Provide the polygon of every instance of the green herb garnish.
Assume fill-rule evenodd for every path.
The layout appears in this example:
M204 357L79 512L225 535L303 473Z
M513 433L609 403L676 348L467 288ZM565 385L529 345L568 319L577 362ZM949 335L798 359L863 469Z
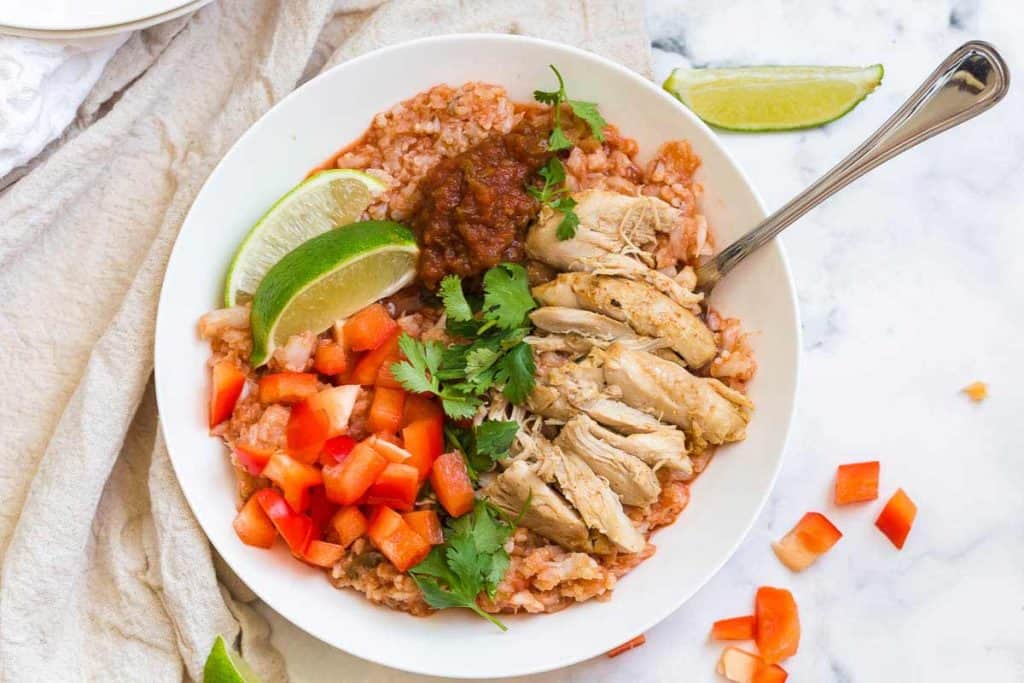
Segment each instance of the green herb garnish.
M492 599L509 566L509 557L503 546L513 531L513 526L501 519L486 502L477 501L472 513L451 520L446 524L445 543L435 547L421 563L410 569L409 573L422 591L427 604L436 609L463 607L475 612L503 630L507 630L506 626L494 616L482 610L475 601L482 590Z
M496 462L507 458L512 444L519 429L519 425L516 421L498 420L485 420L472 428L466 428L453 424L446 424L444 429L449 446L463 453L471 479L476 480L480 473L491 470Z
M483 396L493 388L501 388L506 398L513 403L522 403L533 389L535 368L531 348L522 340L531 330L527 316L537 306L530 293L525 268L516 264L504 263L487 271L483 278L484 297L480 310L475 312L463 292L459 278L453 275L446 276L441 282L440 293L448 318L448 331L454 335L474 339L470 342L454 344L447 347L436 341L421 342L403 334L398 344L408 360L391 365L393 376L408 390L416 393L431 392L439 397L446 413L457 420L472 417L482 402Z
M548 150L555 151L572 148L573 144L562 129L560 116L562 103L568 103L573 113L588 124L594 137L599 141L604 141L603 130L607 123L600 114L596 103L568 99L563 79L556 67L549 65L558 80L559 88L555 91L534 91L534 98L539 102L551 105L554 109L554 126L548 141Z
M564 166L557 157L552 157L545 166L538 172L544 181L543 187L539 188L532 186L527 186L527 192L541 203L561 213L563 217L556 230L556 235L559 240L567 240L575 236L579 218L574 209L577 203L570 195L564 184L566 176Z

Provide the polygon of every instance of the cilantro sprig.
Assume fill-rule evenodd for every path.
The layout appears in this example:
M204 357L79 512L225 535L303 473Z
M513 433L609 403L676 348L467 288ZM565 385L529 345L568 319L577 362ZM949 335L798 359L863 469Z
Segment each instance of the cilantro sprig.
M450 520L446 526L444 544L434 547L423 561L408 571L421 590L428 605L436 609L459 607L470 609L504 631L508 628L494 616L481 609L476 601L482 591L493 598L509 566L509 557L503 546L513 531L513 526L501 519L487 503L478 500L472 513Z
M541 203L561 213L563 217L556 229L556 235L559 240L566 240L574 237L579 223L579 218L574 210L577 203L570 195L564 184L566 176L564 165L557 157L552 157L544 167L540 169L539 174L544 181L543 187L527 186L527 192Z
M601 115L597 103L569 99L565 89L563 77L554 65L549 65L558 80L558 91L534 91L534 98L541 103L552 105L554 112L554 126L550 135L548 143L549 150L554 151L572 148L573 144L566 135L561 126L561 103L568 103L573 113L588 124L594 137L599 141L604 141L603 130L607 124Z
M454 424L447 424L444 429L449 445L463 453L470 476L475 481L480 473L491 470L496 462L507 458L511 447L520 426L516 421L496 420L485 420L472 428L460 427Z
M531 330L527 316L537 305L530 293L525 269L517 264L503 263L487 271L483 278L484 299L475 312L465 296L459 278L449 274L440 284L440 295L448 317L447 329L452 335L473 340L446 346L436 341L419 341L403 334L398 343L407 360L390 366L394 377L409 391L419 393L429 392L439 396L446 414L455 419L471 418L482 403L483 396L493 388L500 388L507 399L514 403L522 403L535 386L535 366L530 348L523 340Z

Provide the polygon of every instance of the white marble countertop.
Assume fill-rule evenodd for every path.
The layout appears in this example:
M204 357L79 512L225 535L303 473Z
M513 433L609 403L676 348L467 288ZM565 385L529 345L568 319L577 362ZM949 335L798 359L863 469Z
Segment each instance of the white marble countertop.
M1024 345L1024 100L1017 86L995 110L888 163L804 218L784 236L799 295L804 334L803 369L793 433L779 484L748 538L722 571L675 614L647 633L647 645L613 660L602 657L556 672L516 680L544 683L556 681L722 681L713 672L720 645L706 642L711 621L749 611L756 585L791 587L799 603L803 632L799 653L785 664L794 682L1024 681L1024 444L1016 412L1024 405L1024 370L1016 355ZM1002 49L1017 77L1024 75L1024 5L1004 0L864 0L854 3L650 0L648 15L659 81L673 66L784 63L886 65L884 85L850 115L822 129L785 134L721 136L771 208L777 207L840 159L887 117L949 51L970 38L988 39ZM882 497L902 485L919 506L919 517L903 552L896 552L872 525L882 501L838 510L829 499L836 464L867 459L882 460ZM284 650L294 681L426 681L337 652L274 617L274 641ZM812 569L794 576L776 561L768 545L809 509L822 510L846 533L839 545ZM991 396L984 404L971 404L958 389L979 378L990 383Z

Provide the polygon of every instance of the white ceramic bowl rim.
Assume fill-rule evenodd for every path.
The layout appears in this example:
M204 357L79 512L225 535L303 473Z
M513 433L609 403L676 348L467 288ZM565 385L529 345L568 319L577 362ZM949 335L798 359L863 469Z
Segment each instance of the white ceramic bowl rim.
M370 661L416 673L467 678L499 677L537 673L591 658L648 629L672 613L720 569L746 535L768 497L779 470L794 408L800 340L796 301L788 264L779 243L771 244L750 260L752 264L760 259L776 270L774 305L780 316L777 354L786 369L760 403L774 419L771 425L758 426L757 412L750 428L767 429L772 452L762 454L766 461L755 492L715 490L716 495L742 502L744 513L713 557L686 586L633 614L624 594L632 576L656 577L646 592L662 591L669 569L666 565L653 572L645 568L658 564L661 552L623 579L610 603L577 605L556 615L510 618L510 628L539 632L533 641L539 646L555 632L574 642L559 651L533 657L526 653L498 656L512 641L481 640L483 651L475 662L444 662L432 656L453 633L458 641L476 639L479 631L462 629L458 610L448 610L421 621L371 606L359 595L330 589L347 611L358 612L381 625L379 646L363 634L340 632L309 611L335 611L336 605L319 602L325 595L313 582L327 583L319 571L304 571L283 549L274 554L242 546L230 529L230 518L208 501L194 470L197 407L182 407L181 401L203 402L175 392L198 380L181 380L177 373L194 370L181 360L182 326L192 312L182 313L178 288L189 266L183 244L196 240L203 228L198 214L209 213L210 198L225 181L225 174L248 153L247 141L268 136L263 129L277 122L274 117L330 80L339 69L351 71L395 53L428 51L465 44L479 49L522 46L586 63L609 78L615 76L631 81L655 97L671 103L690 128L685 136L717 154L726 174L735 174L751 205L746 220L763 217L765 208L747 178L723 146L703 123L658 87L621 65L577 48L534 38L494 34L458 34L420 39L377 50L344 63L303 85L262 116L232 147L207 179L182 227L171 256L160 299L155 346L157 392L162 428L175 470L189 504L214 547L239 575L267 604L302 629L328 643ZM408 620L430 644L416 654L394 653L388 644L400 641L406 628L397 618ZM619 605L621 622L587 619L580 613L609 605ZM669 531L686 525L705 479L711 479L715 465L699 478L691 506ZM568 627L558 632L531 623L564 618ZM573 631L590 622L585 643ZM654 539L659 546L670 537L664 529ZM324 141L323 158L334 150ZM719 291L735 289L727 279ZM482 621L471 628L485 630L490 627ZM207 305L215 305L216 292L211 292ZM270 559L252 559L252 553L262 553ZM763 375L771 375L773 368L762 366ZM422 83L413 93L434 84ZM347 593L357 601L342 599ZM681 136L663 135L663 140Z

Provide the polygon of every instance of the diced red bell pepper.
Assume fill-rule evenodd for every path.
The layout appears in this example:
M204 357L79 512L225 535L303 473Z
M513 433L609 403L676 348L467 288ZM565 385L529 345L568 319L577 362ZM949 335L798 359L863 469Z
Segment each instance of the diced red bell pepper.
M307 400L292 406L286 430L287 453L302 463L310 464L316 461L321 450L328 437L330 425L328 416L322 409L313 406Z
M271 457L263 471L262 475L276 484L282 491L285 499L295 512L305 512L310 503L308 489L322 483L322 477L319 469L298 461L283 453L277 452Z
M255 547L268 548L272 546L277 534L274 524L261 507L256 497L251 496L236 516L232 526L243 543Z
M350 505L359 501L376 480L388 464L387 460L368 444L364 441L356 445L348 456L338 464L324 467L322 472L328 498L339 505Z
M304 559L311 564L325 568L329 568L336 564L342 557L345 549L340 545L313 539L310 543L304 555Z
M270 519L280 535L284 538L292 553L298 557L302 557L313 535L313 525L311 519L307 516L294 511L279 492L271 488L265 488L256 492L253 496Z
M391 370L391 366L396 362L401 361L400 357L386 360L380 367L375 382L375 386L393 389L404 389L403 385L395 378Z
M390 336L378 347L362 355L357 361L349 378L351 383L367 386L375 384L381 366L386 363L394 363L401 357L398 342L400 334L397 331Z
M242 443L235 443L233 450L236 460L252 475L259 476L275 451L272 449L265 449Z
M366 503L372 505L379 504L388 506L396 510L407 511L412 510L419 488L418 470L414 467L403 464L389 462L366 493Z
M373 544L399 571L404 572L424 559L430 551L431 545L405 522L398 513L386 506L380 505L377 509L370 523L367 534Z
M391 389L383 387L377 387L374 391L368 421L368 425L371 431L378 432L397 432L400 428L406 392L401 389Z
M878 490L880 467L879 461L864 462L840 465L837 469L835 488L835 503L839 505L874 500L878 497Z
M372 350L378 348L387 338L398 330L398 325L382 304L377 303L363 309L347 320L344 325L344 334L345 342L350 349L357 351Z
M265 404L277 403L290 404L295 404L317 393L318 389L318 383L317 376L312 373L281 372L264 375L259 381L259 400Z
M347 369L348 361L347 353L343 347L337 343L328 341L330 342L322 343L317 347L314 356L314 369L319 373L325 375L337 375L343 373Z
M917 507L901 487L893 495L888 501L876 520L875 525L893 544L898 549L902 549L916 517Z
M357 506L344 506L337 510L330 522L330 526L334 529L339 544L346 548L357 539L365 535L368 528L368 521Z
M444 447L443 416L421 418L409 424L402 429L402 436L405 449L411 456L406 464L413 465L418 469L421 480L425 480L430 473L433 463L442 454ZM417 397L410 395L409 401Z
M755 613L756 627L755 642L766 664L775 664L797 653L800 636L800 626L797 606L791 592L785 589L763 586L757 590L755 601Z
M711 637L716 640L753 640L755 635L755 618L752 614L747 616L737 617L721 620L714 622L711 633Z
M771 665L764 665L756 669L750 683L785 683L788 677L788 673L776 664Z
M328 528L330 521L335 513L340 507L327 498L325 488L321 485L309 489L309 514L314 525L314 538L322 538L324 530Z
M405 449L397 443L398 439L392 435L385 432L381 432L370 437L367 439L371 446L392 463L406 463L411 458L411 454Z
M435 398L428 396L416 394L410 394L407 398L405 403L402 426L404 427L423 419L434 419L443 425L444 415L443 410L440 404Z
M464 459L458 452L449 452L438 457L434 462L431 469L430 479L431 485L440 503L452 517L458 517L471 511L474 505L474 494L472 485Z
M406 523L432 545L437 545L443 543L443 533L437 513L431 509L424 509L411 512L406 512L402 516Z
M644 634L642 634L614 648L606 653L607 657L613 658L630 650L641 646L646 643L646 638Z
M346 433L353 409L361 391L359 385L343 385L325 388L307 399L308 404L312 407L322 410L328 419L328 437L333 437Z
M208 416L209 427L212 428L229 418L232 413L245 384L246 375L240 368L230 361L220 361L213 366L211 374L211 386Z
M772 548L781 562L792 571L803 571L839 541L843 534L824 516L817 512L808 512L800 520L782 539L772 544Z
M352 437L346 435L343 435L328 439L325 443L320 455L320 463L325 466L337 464L350 454L357 443Z
M717 665L717 672L733 683L784 683L787 676L786 672L776 665L769 665L758 655L730 646L724 648Z

